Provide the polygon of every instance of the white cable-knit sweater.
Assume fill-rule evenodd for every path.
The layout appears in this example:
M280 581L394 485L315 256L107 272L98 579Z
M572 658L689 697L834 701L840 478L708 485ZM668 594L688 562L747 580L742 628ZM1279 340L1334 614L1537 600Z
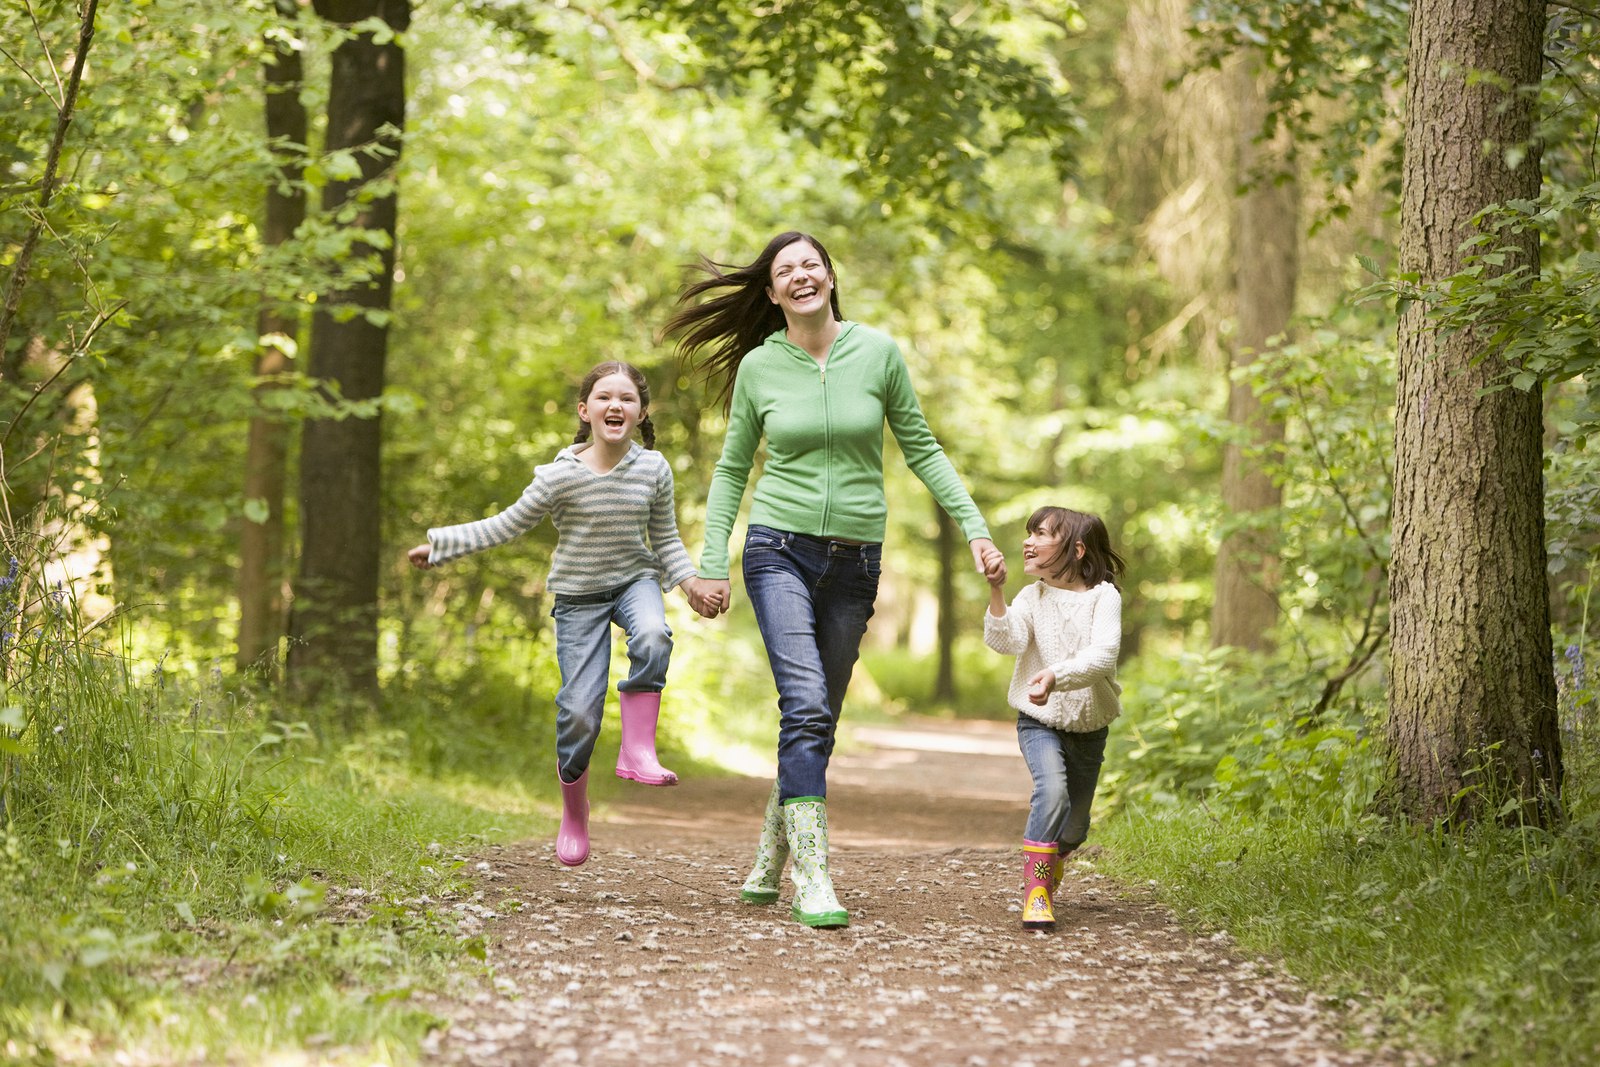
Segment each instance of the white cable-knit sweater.
M1039 580L1020 591L1002 618L985 613L984 641L993 651L1018 657L1007 697L1011 707L1047 725L1072 732L1089 732L1105 726L1121 714L1120 687L1115 678L1121 635L1121 597L1116 587L1108 581L1084 592L1054 588ZM1029 680L1047 668L1057 676L1053 693L1045 705L1034 705L1028 700Z

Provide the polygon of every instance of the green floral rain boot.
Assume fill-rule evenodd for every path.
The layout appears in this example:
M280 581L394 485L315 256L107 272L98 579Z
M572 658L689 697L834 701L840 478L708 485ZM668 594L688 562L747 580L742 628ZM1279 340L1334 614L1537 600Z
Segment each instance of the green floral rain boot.
M777 784L775 780L765 811L754 866L740 893L741 900L748 903L765 905L777 903L782 872L789 854L789 846L785 830Z
M798 797L782 804L782 819L792 861L791 877L797 890L790 918L811 927L848 927L848 912L837 902L828 869L828 828L825 799L818 797Z

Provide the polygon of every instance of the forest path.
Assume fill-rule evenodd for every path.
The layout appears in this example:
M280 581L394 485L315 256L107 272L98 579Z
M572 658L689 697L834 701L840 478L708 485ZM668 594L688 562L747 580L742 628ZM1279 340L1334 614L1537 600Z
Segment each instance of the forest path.
M778 907L743 905L737 895L753 854L770 779L689 780L672 789L628 788L597 808L591 859L579 869L561 868L547 839L502 846L482 857L484 933L495 978L472 998L427 1006L453 1023L429 1039L429 1062L473 1065L584 1064L948 1065L1361 1065L1394 1062L1392 1057L1344 1050L1316 1002L1274 966L1233 952L1224 936L1197 940L1142 890L1118 885L1083 863L1068 872L1053 935L1020 929L1020 841L1030 784L1009 723L925 723L848 729L829 773L833 880L852 921L844 930L809 930L788 919L789 883Z

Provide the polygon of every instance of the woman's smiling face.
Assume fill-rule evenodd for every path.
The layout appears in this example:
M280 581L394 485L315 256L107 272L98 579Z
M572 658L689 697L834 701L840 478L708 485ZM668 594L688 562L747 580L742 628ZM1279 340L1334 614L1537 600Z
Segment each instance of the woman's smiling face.
M787 317L802 317L830 311L830 302L833 286L833 278L820 253L809 241L796 240L779 251L772 264L767 294L770 300L781 308Z

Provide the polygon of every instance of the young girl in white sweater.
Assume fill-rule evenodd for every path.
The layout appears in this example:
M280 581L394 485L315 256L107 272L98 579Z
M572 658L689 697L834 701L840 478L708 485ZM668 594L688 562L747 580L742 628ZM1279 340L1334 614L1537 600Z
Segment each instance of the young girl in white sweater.
M1115 679L1121 632L1121 599L1117 583L1125 563L1111 548L1107 528L1097 516L1059 507L1042 507L1028 519L1023 547L1024 573L1039 579L1023 589L1007 609L1000 583L993 582L983 638L990 649L1018 657L1007 699L1018 712L1018 740L1034 782L1023 845L1025 886L1022 924L1026 929L1053 930L1052 896L1060 881L1064 857L1085 841L1110 722L1120 714L1120 687Z

